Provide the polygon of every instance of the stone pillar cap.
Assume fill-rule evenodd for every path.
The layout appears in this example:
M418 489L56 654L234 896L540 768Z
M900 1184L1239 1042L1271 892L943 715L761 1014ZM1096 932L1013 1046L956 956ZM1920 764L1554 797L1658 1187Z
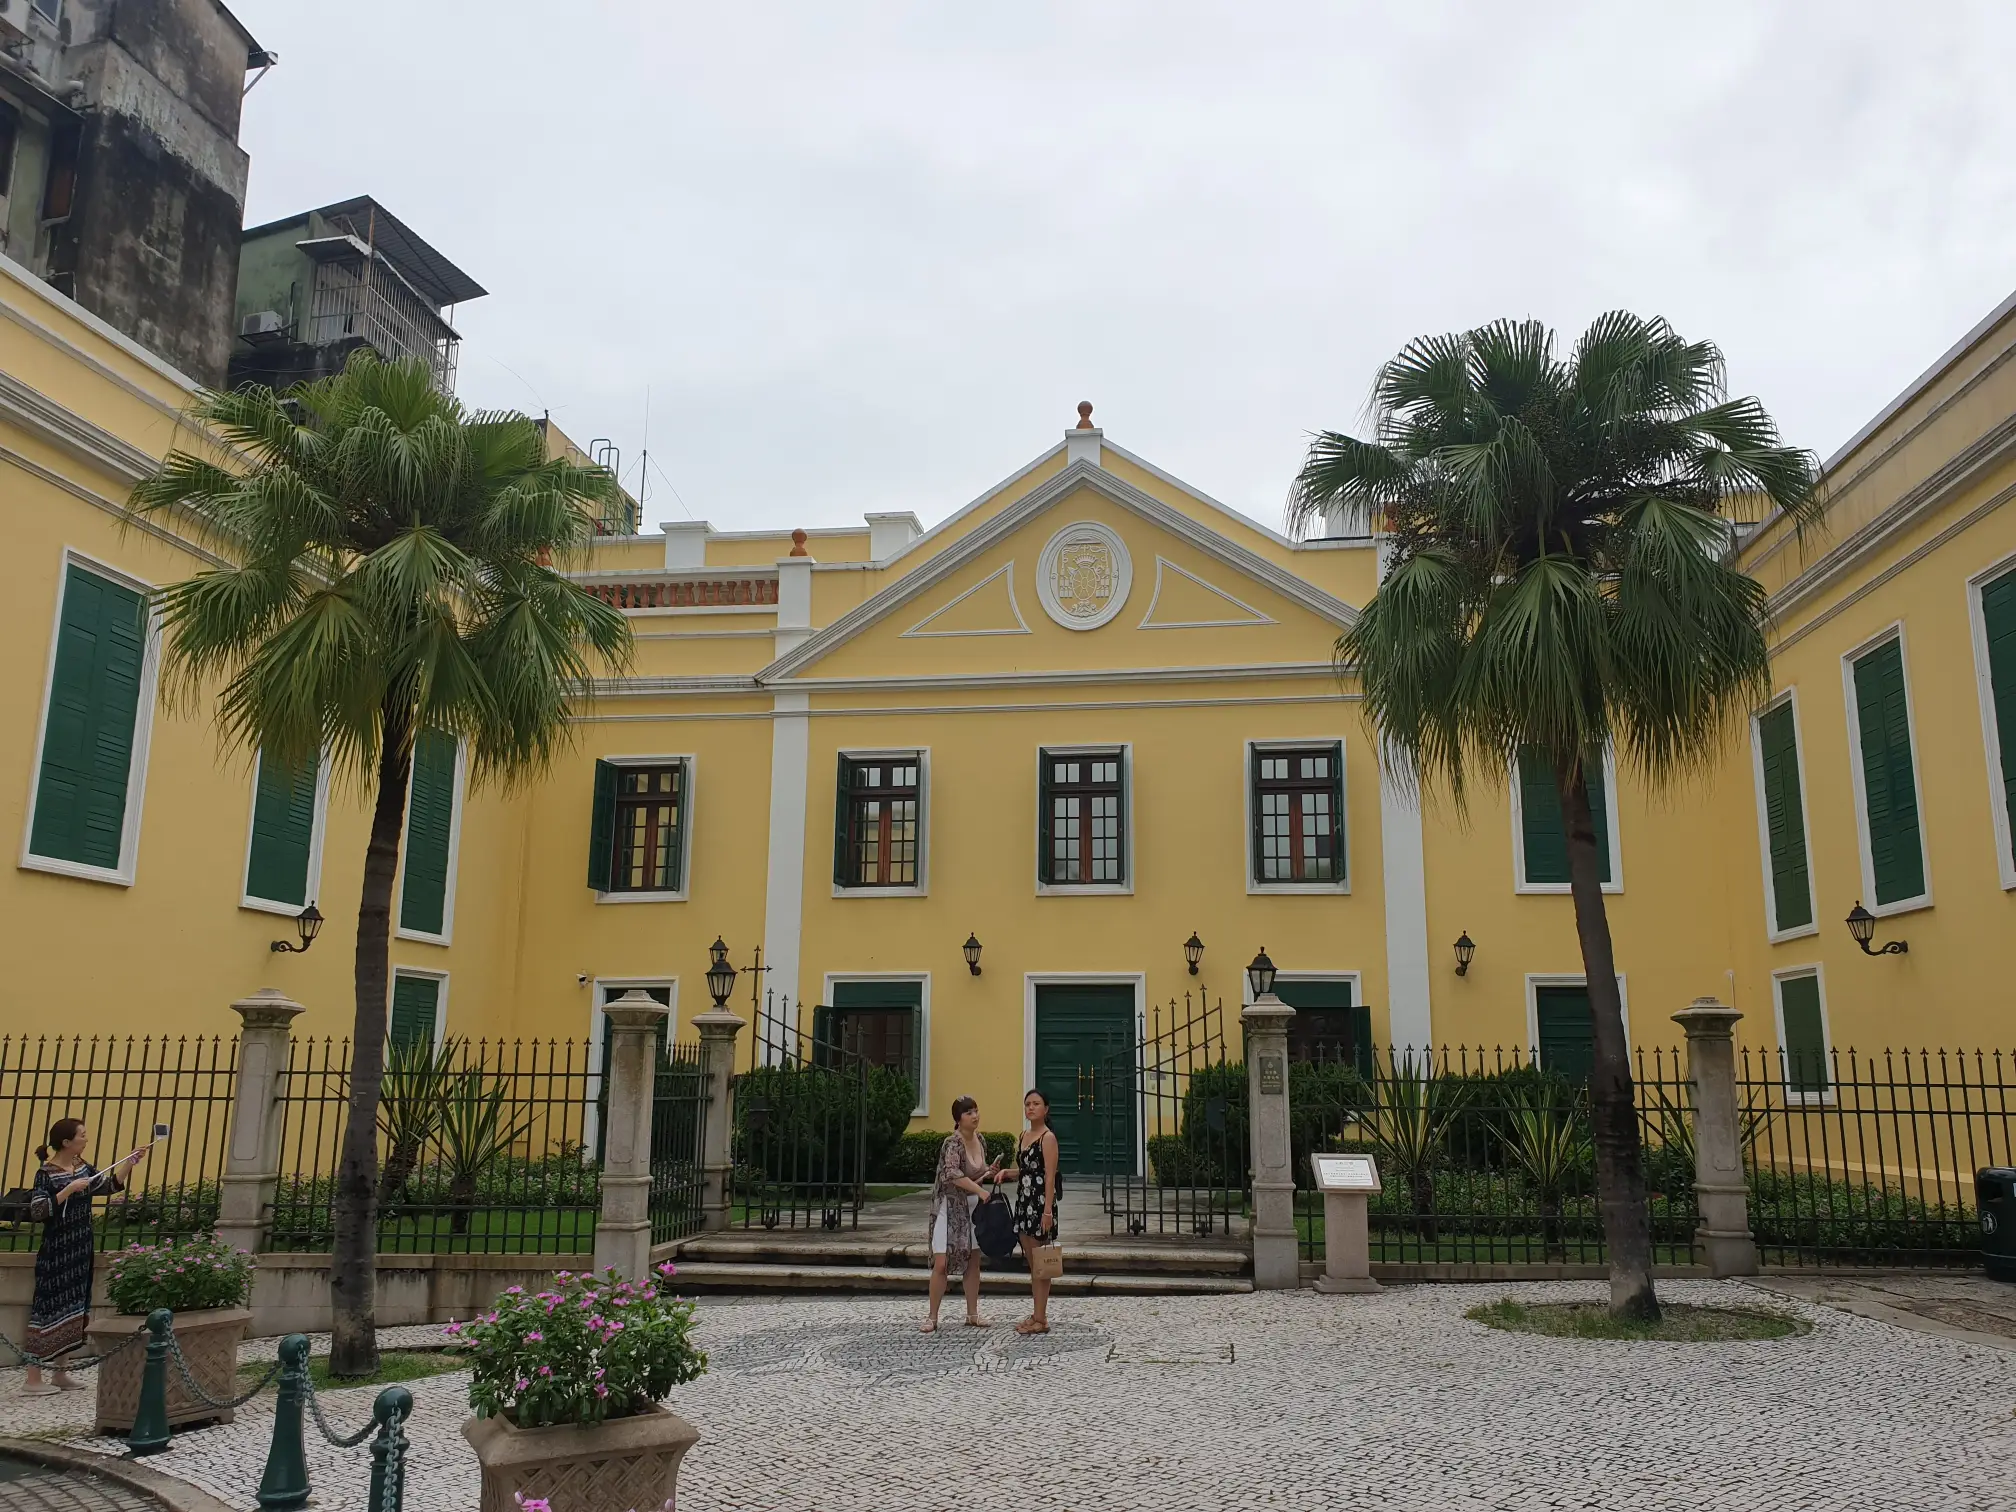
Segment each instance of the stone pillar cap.
M245 1027L287 1027L294 1017L305 1011L304 1005L292 1000L275 988L265 987L247 997L235 1001L229 1006L241 1016Z
M724 1007L693 1016L690 1022L697 1031L731 1034L737 1033L745 1026L747 1021Z
M617 999L604 1005L603 1014L611 1023L624 1027L647 1027L670 1013L668 1007L658 1002L640 989L632 988Z
M1690 1034L1725 1032L1743 1016L1741 1012L1710 995L1697 998L1687 1008L1671 1017Z
M1294 1016L1296 1010L1272 993L1268 993L1245 1005L1241 1011L1242 1021L1267 1020L1285 1020Z

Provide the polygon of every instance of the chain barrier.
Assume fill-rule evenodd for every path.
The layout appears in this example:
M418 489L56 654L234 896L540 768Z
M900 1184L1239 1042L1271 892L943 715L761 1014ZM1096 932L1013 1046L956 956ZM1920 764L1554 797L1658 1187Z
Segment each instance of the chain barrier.
M272 1366L254 1387L236 1397L226 1400L211 1397L196 1380L181 1349L178 1337L172 1332L168 1335L172 1359L187 1391L205 1406L221 1411L234 1411L257 1395L279 1375L283 1363L276 1357Z
M146 1336L144 1329L136 1328L133 1334L120 1344L102 1354L80 1360L68 1359L61 1355L49 1359L32 1354L1 1332L0 1343L23 1362L39 1369L48 1369L68 1373L93 1369L114 1358L143 1341Z
M378 1424L377 1412L353 1435L339 1437L325 1419L312 1378L307 1378L305 1398L312 1419L324 1438L334 1448L350 1448L361 1444Z

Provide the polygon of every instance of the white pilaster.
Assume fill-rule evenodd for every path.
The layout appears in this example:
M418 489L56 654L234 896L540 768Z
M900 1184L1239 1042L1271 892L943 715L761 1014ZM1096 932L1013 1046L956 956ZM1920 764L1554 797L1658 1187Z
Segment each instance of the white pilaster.
M774 655L780 658L800 645L812 634L812 575L813 559L807 555L778 559L778 609L775 630Z
M1396 773L1388 764L1405 758L1389 752L1380 762L1381 844L1385 920L1390 1043L1399 1047L1424 1048L1432 1044L1423 818L1418 793L1403 773Z
M711 525L705 521L664 522L660 527L665 537L665 568L672 571L705 567L705 546L707 538L713 533Z
M864 516L870 530L870 556L877 562L889 559L922 534L923 527L917 515L911 512L872 512Z
M789 999L795 1023L800 995L800 943L805 876L809 753L809 693L780 691L774 694L772 767L764 942L764 961L770 968L763 987Z
M1102 466L1102 444L1103 430L1095 427L1082 427L1065 431L1067 465L1083 461L1095 466Z

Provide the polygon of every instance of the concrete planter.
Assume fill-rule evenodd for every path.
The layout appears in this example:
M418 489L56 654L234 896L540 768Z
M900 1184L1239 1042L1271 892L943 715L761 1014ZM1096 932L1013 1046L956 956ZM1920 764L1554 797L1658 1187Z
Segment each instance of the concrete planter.
M223 1401L238 1394L236 1381L237 1351L252 1315L247 1308L193 1310L174 1315L174 1332L192 1376L209 1396ZM96 1368L96 1427L99 1432L126 1433L132 1426L138 1405L147 1347L143 1340ZM167 1375L167 1411L171 1427L199 1421L231 1422L236 1413L211 1407L192 1395L170 1356ZM108 1354L136 1332L145 1333L144 1317L117 1315L93 1320L87 1329L90 1354Z
M481 1468L480 1512L517 1512L516 1493L549 1499L555 1508L571 1512L652 1512L676 1497L677 1472L684 1455L701 1436L692 1423L655 1404L642 1413L592 1426L564 1425L522 1429L502 1416L468 1419L461 1430L474 1449Z

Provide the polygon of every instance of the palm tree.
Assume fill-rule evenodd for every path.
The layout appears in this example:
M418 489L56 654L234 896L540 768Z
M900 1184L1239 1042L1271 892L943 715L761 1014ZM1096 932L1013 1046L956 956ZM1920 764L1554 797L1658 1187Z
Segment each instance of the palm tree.
M1564 361L1543 324L1511 321L1412 342L1378 372L1370 406L1373 440L1324 431L1313 440L1289 500L1291 529L1338 517L1385 532L1387 569L1377 592L1337 645L1339 663L1359 677L1367 712L1403 780L1446 781L1459 807L1473 773L1498 782L1527 751L1550 764L1563 815L1574 909L1594 1030L1593 1131L1615 1314L1656 1318L1649 1217L1631 1079L1585 767L1610 743L1652 784L1708 769L1733 723L1770 692L1765 591L1729 563L1731 505L1739 498L1776 505L1803 529L1818 518L1817 465L1811 453L1786 446L1755 398L1727 399L1722 356L1712 343L1683 341L1664 321L1615 312L1596 320Z
M472 413L434 388L421 362L388 363L362 352L339 375L280 394L256 387L199 396L189 418L236 455L175 452L131 496L135 514L173 510L206 534L229 563L158 591L172 686L189 699L220 683L216 711L224 739L299 771L322 756L370 797L372 813L358 914L350 1102L336 1179L332 1373L348 1376L375 1371L376 1130L386 1037L391 905L416 736L432 730L467 739L475 776L507 782L544 769L568 737L570 716L598 664L623 665L631 643L621 614L561 576L550 564L583 551L614 482L604 471L546 459L538 427L518 413Z

